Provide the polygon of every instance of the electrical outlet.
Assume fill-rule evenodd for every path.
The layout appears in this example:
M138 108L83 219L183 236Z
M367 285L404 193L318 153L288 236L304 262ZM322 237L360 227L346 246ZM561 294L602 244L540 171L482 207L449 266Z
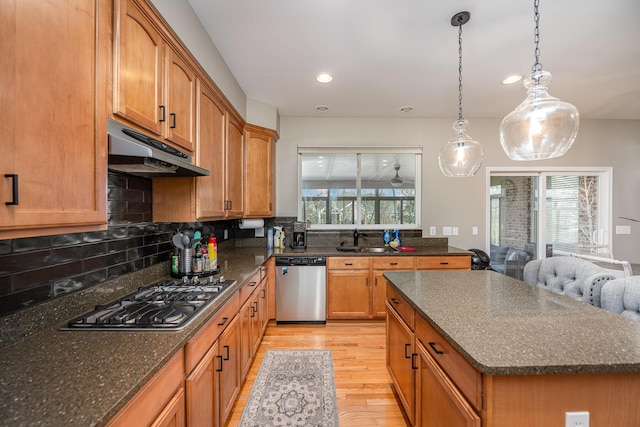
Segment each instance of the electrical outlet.
M452 234L452 227L448 226L442 228L443 232L441 233L445 236L453 235Z
M430 229L430 234L431 236L435 236L437 233L436 228L435 226L431 226Z
M478 228L477 226L473 226L472 229L472 234L474 235L478 235Z
M565 412L565 427L589 427L589 412L585 411L580 412Z

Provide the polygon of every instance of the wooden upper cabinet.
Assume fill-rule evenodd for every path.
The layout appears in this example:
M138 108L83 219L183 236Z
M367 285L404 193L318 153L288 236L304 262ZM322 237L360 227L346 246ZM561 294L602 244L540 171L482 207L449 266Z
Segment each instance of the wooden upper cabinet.
M166 102L165 133L167 139L191 151L194 149L195 135L196 100L196 72L174 51L167 48L167 92L165 100Z
M210 175L195 178L196 190L196 213L197 219L214 218L223 218L225 214L225 189L223 184L225 180L225 171L224 162L226 150L225 133L226 113L220 102L206 85L199 83L198 88L198 124L197 161L198 165L210 171Z
M106 118L107 70L110 54L110 32L112 11L110 3L94 0L71 0L63 2L41 2L11 0L2 2L0 17L0 38L2 46L2 59L0 63L0 106L3 122L0 128L2 151L0 158L0 239L106 229L107 145Z
M196 89L196 74L193 67L183 58L182 49L167 42L160 29L162 25L145 4L132 0L117 0L115 4L116 24L114 34L114 95L113 111L115 115L119 116L148 131L158 138L163 138L190 151L194 150L195 139Z
M246 133L245 160L246 175L245 186L245 217L273 217L275 210L275 196L274 192L275 184L274 174L275 146L277 135L275 131L248 124L245 128Z
M226 217L233 218L239 218L243 216L244 212L244 208L243 204L244 200L244 140L242 124L227 112L226 171L226 188L225 203Z
M114 107L114 113L131 121L158 136L162 136L163 122L166 118L166 111L162 111L162 105L164 97L164 59L165 43L161 35L151 21L133 0L119 0L114 2L116 19L114 35Z

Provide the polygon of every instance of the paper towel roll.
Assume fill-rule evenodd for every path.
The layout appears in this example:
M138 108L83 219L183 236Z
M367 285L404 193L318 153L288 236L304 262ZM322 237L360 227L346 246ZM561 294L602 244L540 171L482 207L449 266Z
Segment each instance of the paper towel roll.
M263 228L264 226L264 220L262 219L240 219L239 222L239 228L242 229L254 229Z

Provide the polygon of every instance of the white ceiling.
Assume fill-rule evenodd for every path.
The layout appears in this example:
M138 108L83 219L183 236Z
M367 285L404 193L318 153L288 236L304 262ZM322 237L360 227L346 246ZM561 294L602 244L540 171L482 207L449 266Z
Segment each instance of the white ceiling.
M522 82L509 86L500 85L501 80L510 73L529 74L534 61L533 0L440 0L188 0L247 96L277 108L281 116L422 117L457 117L458 97L458 33L449 21L456 12L468 10L472 18L463 27L463 117L502 118L526 97ZM574 104L584 119L640 119L640 0L541 0L540 5L540 57L543 68L554 75L548 90L552 95ZM331 72L335 81L325 85L315 82L315 76L321 72ZM319 113L314 108L319 105L329 106L328 112ZM415 107L412 113L400 113L403 106Z

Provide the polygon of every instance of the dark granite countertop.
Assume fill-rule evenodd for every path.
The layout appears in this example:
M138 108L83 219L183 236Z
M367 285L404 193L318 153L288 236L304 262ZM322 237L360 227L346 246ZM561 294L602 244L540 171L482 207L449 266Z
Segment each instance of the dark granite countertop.
M3 335L22 327L11 322L39 325L40 331L18 330L25 337L0 349L0 426L104 426L206 322L269 257L271 253L263 248L236 248L219 254L221 269L227 279L235 279L237 284L229 288L183 330L178 332L86 331L58 331L59 327L69 319L92 309L96 304L114 300L133 291L139 287L160 280L168 270L168 264L130 274L109 284L67 296L2 319Z
M450 246L415 246L416 252L406 251L397 251L390 248L385 252L365 252L339 251L336 246L328 246L324 247L308 247L305 249L294 249L288 248L284 250L280 249L274 249L274 255L298 256L469 256L473 254L472 252Z
M183 330L178 332L90 331L61 331L57 329L68 320L91 310L95 305L108 303L137 289L167 277L168 265L161 264L5 317L1 318L0 353L0 425L13 426L104 426L206 322L271 255L332 256L386 256L386 253L368 253L338 252L335 247L311 247L304 251L288 249L270 251L262 247L232 247L220 251L219 260L222 274L228 279L235 279L237 284L229 288ZM392 252L393 255L469 255L469 252L446 246L417 247L417 252Z
M640 372L640 324L608 311L524 283L492 271L395 272L384 274L416 309L417 313L433 326L481 373L493 375L555 374L621 372Z

